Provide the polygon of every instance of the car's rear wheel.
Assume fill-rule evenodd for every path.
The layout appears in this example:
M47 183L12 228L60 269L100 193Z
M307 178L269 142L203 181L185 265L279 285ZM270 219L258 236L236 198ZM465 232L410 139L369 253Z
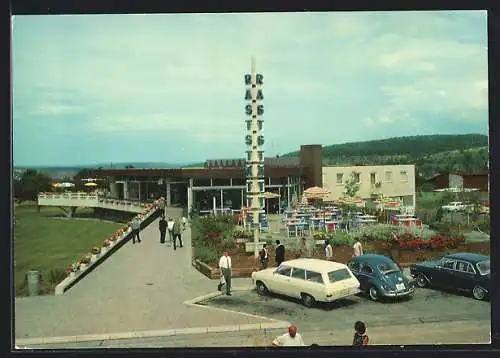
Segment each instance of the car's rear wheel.
M478 300L484 300L486 296L486 290L483 288L479 286L474 286L473 290L472 291L473 297Z
M425 275L420 273L416 275L415 281L416 283L419 288L424 288L428 286L429 286L429 281Z
M303 304L307 307L309 307L309 308L314 306L316 301L315 300L311 295L304 293L302 293L301 296Z
M257 292L261 295L263 296L268 294L269 292L268 288L267 288L263 282L259 281L256 284Z
M370 299L374 301L378 301L380 297L379 298L379 293L376 287L375 286L371 286L368 291L368 295Z

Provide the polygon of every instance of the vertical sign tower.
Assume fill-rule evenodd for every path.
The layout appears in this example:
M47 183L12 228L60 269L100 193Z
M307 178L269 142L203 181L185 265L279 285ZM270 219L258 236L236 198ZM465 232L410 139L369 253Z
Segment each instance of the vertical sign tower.
M263 121L259 118L264 114L264 108L261 102L263 99L262 87L263 83L263 74L256 74L255 65L255 60L252 56L251 65L251 73L244 76L246 87L245 100L251 102L246 104L245 109L245 114L251 118L246 120L247 134L245 138L245 142L247 146L246 157L246 166L245 170L246 176L247 198L247 205L250 209L249 220L254 233L254 253L257 258L259 250L258 246L259 240L260 224L264 211L265 204L264 200L264 152L262 148L264 144L264 139L261 133Z

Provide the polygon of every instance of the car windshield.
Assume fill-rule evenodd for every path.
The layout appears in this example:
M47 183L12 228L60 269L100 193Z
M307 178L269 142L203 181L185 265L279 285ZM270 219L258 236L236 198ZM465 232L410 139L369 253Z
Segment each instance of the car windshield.
M377 267L382 274L388 274L386 273L396 272L400 271L399 267L394 263L390 262L386 262L386 263L379 264Z
M487 261L478 262L476 265L478 270L481 275L486 275L490 274L490 260L485 260Z
M332 283L340 281L351 278L351 275L349 271L345 268L342 269L333 271L332 271L328 273L329 282Z

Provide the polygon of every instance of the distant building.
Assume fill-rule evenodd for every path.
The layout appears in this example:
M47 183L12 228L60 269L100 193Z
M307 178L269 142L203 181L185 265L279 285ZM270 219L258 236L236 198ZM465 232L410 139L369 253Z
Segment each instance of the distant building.
M427 180L427 183L431 184L434 189L440 189L453 188L457 189L461 188L468 189L476 189L481 192L489 192L489 175L487 170L479 172L471 173L461 172L463 173L442 173L435 176Z
M333 201L343 196L346 190L346 184L353 174L359 185L359 190L355 195L369 202L377 199L382 195L390 198L401 203L401 205L411 211L415 206L415 165L367 165L365 166L323 166L323 185L329 189L331 193L326 200Z

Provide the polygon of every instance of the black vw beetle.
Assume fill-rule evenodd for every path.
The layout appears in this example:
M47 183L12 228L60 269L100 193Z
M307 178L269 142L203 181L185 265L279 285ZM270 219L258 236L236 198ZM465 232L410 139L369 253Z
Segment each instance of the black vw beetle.
M484 255L473 253L455 253L443 256L441 259L421 262L411 266L410 272L418 287L423 287L432 286L436 288L448 288L471 292L473 297L478 300L483 300L488 296L490 289L490 258Z
M415 289L411 280L405 276L400 267L388 257L382 255L372 254L367 254L354 257L346 264L360 283L360 290L368 295L372 300L376 301L382 298L387 298L406 297L410 296L414 293Z

